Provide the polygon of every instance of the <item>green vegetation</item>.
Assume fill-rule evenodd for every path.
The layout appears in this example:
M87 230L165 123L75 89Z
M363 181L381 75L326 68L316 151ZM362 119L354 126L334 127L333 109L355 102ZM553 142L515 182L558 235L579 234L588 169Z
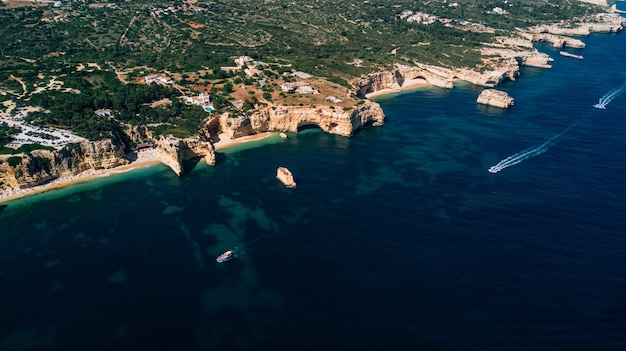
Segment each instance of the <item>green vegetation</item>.
M154 130L154 135L164 135L171 134L176 137L183 138L195 135L198 131L200 125L207 118L207 114L200 106L189 106L178 103L176 104L172 104L172 107L163 110L172 115L176 116L171 122L157 126Z
M21 165L22 161L22 157L16 156L11 156L13 157L9 157L7 160L8 165L12 167L17 167L15 166Z
M0 124L0 143L6 143L11 137L11 136L16 134L20 132L20 129L4 124Z
M21 105L41 106L44 110L27 117L31 123L67 128L91 140L107 138L124 125L155 125L156 134L171 133L178 136L187 136L195 133L208 114L200 108L182 105L177 97L210 90L213 106L218 113L235 109L230 101L244 100L243 112L258 105L257 95L269 102L303 104L293 99L293 94L274 93L274 87L297 78L282 75L286 72L302 71L348 89L355 78L383 69L388 69L398 62L421 62L447 67L480 68L481 58L478 49L483 42L493 41L493 35L532 25L584 17L598 11L597 7L572 0L559 1L557 5L541 0L510 0L505 3L499 0L468 0L455 7L443 0L423 1L401 0L391 3L382 0L364 1L305 0L298 2L279 0L264 2L245 0L200 0L191 5L182 0L162 3L151 0L108 2L77 0L66 6L27 6L15 8L0 7L0 89ZM260 72L254 77L246 76L243 70L222 71L222 66L234 66L233 57L247 55L262 63L253 64ZM426 13L448 19L447 24L436 22L429 25L408 22L399 16L407 10ZM168 73L177 84L176 88L154 84L144 85L142 77L154 73ZM268 84L259 95L253 92L258 86L257 79L266 79ZM113 115L102 117L93 113L98 109L110 109ZM500 15L492 13L494 7L503 7L508 13ZM250 93L235 96L242 83ZM172 102L156 106L154 102L164 99ZM485 30L493 27L500 32Z

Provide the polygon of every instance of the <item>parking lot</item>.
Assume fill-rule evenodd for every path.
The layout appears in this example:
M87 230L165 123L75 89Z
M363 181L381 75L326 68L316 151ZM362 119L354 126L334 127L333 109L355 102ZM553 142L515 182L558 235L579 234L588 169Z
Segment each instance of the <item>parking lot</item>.
M25 144L33 144L35 143L60 149L65 145L69 143L77 143L88 140L68 131L49 127L42 127L31 125L23 120L28 111L24 109L18 111L4 114L0 118L0 123L22 129L20 133L13 136L13 140L5 146L16 149Z

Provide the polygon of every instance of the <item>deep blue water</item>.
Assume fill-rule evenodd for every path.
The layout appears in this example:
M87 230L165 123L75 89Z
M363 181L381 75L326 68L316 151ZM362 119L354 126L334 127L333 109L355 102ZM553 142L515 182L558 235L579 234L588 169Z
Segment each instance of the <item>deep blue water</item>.
M508 110L478 106L475 101L482 88L460 84L453 90L426 88L378 99L388 118L384 127L364 129L352 138L328 135L316 129L305 130L284 142L275 137L250 148L223 152L216 168L199 165L180 179L162 165L135 171L10 203L0 214L0 350L565 350L626 350L626 113L626 94L618 95L602 111L592 107L601 97L623 85L626 78L626 33L585 37L584 61L563 57L548 45L539 48L555 58L553 70L525 68L519 80L500 86L516 99L516 105ZM564 131L545 152L493 175L486 170L506 157L541 144ZM277 166L288 166L297 178L298 189L285 189L274 177ZM216 264L216 255L234 247L239 256L226 264Z

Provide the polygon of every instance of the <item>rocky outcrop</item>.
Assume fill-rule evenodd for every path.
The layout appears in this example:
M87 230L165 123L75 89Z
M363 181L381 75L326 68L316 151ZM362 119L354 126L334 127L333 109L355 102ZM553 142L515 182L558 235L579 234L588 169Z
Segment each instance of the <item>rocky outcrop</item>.
M279 167L277 170L277 176L276 174L277 179L281 181L287 188L296 188L296 183L292 174L287 168L283 167Z
M492 69L480 71L465 68L451 69L417 63L413 66L397 65L395 69L389 72L378 72L356 82L356 95L365 98L369 94L386 89L394 91L401 91L406 82L417 79L423 79L426 83L443 88L453 88L454 80L462 80L480 86L493 87L508 79L513 80L520 74L519 64L539 65L532 59L546 61L550 59L548 55L542 54L535 49L531 50L526 49L518 50L491 47L483 49L481 53L486 56L493 55L499 56L498 60L492 60L487 63Z
M95 142L86 142L66 145L61 150L34 150L28 154L11 156L11 161L7 156L0 164L0 190L9 188L16 189L32 187L63 177L70 177L89 170L107 169L123 165L129 162L125 157L124 146L121 142L114 140L104 140Z
M484 89L481 93L477 99L477 103L488 105L501 108L508 108L514 105L514 99L505 92L493 89Z
M180 177L184 172L184 162L198 158L204 158L208 165L215 166L215 154L213 145L207 141L203 141L196 137L183 139L177 138L170 135L166 137L161 136L155 143L158 157L161 162L169 167Z
M552 68L550 62L555 61L549 55L542 53L536 52L538 53L525 56L521 56L520 59L523 65L533 67L543 68L547 69Z
M384 124L384 114L379 104L367 101L363 104L347 111L337 107L326 106L314 107L288 106L275 106L254 111L250 116L245 115L233 116L226 114L221 116L222 131L230 137L235 138L261 132L290 132L297 133L301 126L314 125L331 134L346 136L352 136L356 130L367 125L379 126Z
M523 65L544 68L551 68L552 57L533 48L533 42L548 42L557 48L569 47L574 48L585 48L585 43L580 40L569 36L586 36L593 32L614 32L621 31L626 24L626 19L614 13L603 13L587 19L583 23L572 25L563 23L555 25L543 25L530 28L526 31L522 30L510 37L500 36L495 38L495 43L484 43L481 53L485 67L479 71L474 69L461 68L451 69L421 64L416 62L414 66L397 65L392 71L374 73L357 81L355 92L358 96L365 98L370 94L387 89L391 92L401 91L406 81L418 78L425 80L429 84L444 88L452 88L454 80L463 80L476 85L491 87L496 86L506 79L514 80L519 74L519 66Z
M578 23L573 25L567 24L542 25L530 28L529 27L529 32L534 33L545 33L558 36L587 36L593 33L607 33L618 32L622 30L626 24L626 19L615 13L602 13L593 17L582 23Z
M567 57L569 57L579 59L581 60L585 58L581 55L578 55L574 54L564 51L559 51L560 55Z
M533 42L546 42L552 44L553 47L558 48L570 47L571 48L585 48L585 43L578 39L577 39L562 35L553 34L545 31L545 28L534 29L538 32L528 32L520 34L527 39Z
M376 92L385 89L401 90L406 81L418 79L423 79L429 84L444 88L453 88L453 80L447 77L449 72L441 71L445 69L433 66L423 65L413 66L397 65L395 69L391 71L379 72L373 74L356 82L356 95L362 98L366 98L368 94Z

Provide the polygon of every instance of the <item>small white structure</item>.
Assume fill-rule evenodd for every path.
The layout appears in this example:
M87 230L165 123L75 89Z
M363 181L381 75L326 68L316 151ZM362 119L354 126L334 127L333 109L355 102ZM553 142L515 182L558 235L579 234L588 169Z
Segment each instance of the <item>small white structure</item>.
M316 94L319 92L318 91L311 88L307 83L299 82L289 82L281 85L281 90L287 92L296 92L305 93Z
M111 115L111 110L109 109L100 109L95 111L95 114L100 117L110 117Z
M339 103L343 101L339 99L334 96L328 96L324 99L334 103Z
M169 85L169 84L173 84L173 80L168 76L161 75L157 74L152 74L154 75L145 76L144 78L144 82L145 80L146 84L150 84L154 82Z
M287 92L294 92L297 90L298 86L296 83L284 83L286 84L281 84L281 90Z
M316 94L320 93L316 90L307 85L303 86L299 86L297 89L297 92L305 94Z
M241 68L248 65L250 63L254 64L254 60L251 57L247 56L241 56L237 58L234 61L238 68Z

